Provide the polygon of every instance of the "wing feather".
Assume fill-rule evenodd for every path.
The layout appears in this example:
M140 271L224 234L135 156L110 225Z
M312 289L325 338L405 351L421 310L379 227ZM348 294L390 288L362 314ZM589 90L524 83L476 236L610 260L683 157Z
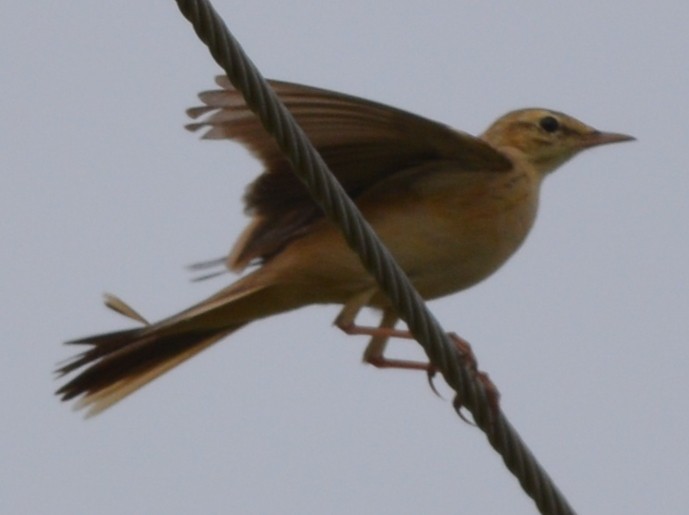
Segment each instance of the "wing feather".
M305 132L349 195L354 198L375 184L398 172L421 163L436 160L454 162L458 171L505 171L511 169L510 161L483 140L414 114L379 103L327 90L280 81L269 82ZM230 139L240 142L262 161L266 169L249 187L245 196L246 209L255 219L232 252L228 267L239 271L252 261L269 259L293 239L304 233L310 224L323 216L292 171L290 164L226 77L217 77L217 83L223 89L203 92L198 96L205 106L190 108L187 114L197 121L186 126L191 131L206 129L203 139Z

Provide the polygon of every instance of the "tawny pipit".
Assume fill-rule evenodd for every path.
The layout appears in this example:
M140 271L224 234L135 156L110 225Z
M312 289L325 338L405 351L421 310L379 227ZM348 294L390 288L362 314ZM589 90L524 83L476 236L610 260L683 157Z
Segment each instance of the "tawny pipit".
M424 298L432 299L471 287L498 269L521 246L535 219L542 179L581 150L603 144L633 140L629 135L601 132L563 113L542 109L522 109L501 117L478 138L401 110L346 95L295 84L273 81L273 86L330 167ZM200 93L205 106L188 110L191 118L206 117L188 129L207 129L204 139L234 139L247 146L267 168L249 187L244 201L252 219L225 262L228 268L239 273L252 264L256 268L208 299L152 325L116 297L108 297L107 305L143 323L143 327L84 338L70 343L90 345L89 349L58 370L62 374L88 367L57 391L65 401L82 395L81 404L96 414L160 375L252 321L311 304L343 304L335 324L348 332L374 335L363 359L378 366L429 369L428 364L386 359L382 355L387 336L398 334L393 328L397 318L386 300L338 231L321 214L279 150L226 78L217 79L222 89ZM353 321L364 305L383 309L382 330L360 329Z

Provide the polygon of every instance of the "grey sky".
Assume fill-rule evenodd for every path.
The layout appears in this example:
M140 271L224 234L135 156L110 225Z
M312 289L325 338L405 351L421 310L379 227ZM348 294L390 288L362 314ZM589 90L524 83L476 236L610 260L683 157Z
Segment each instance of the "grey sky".
M0 20L2 88L0 99L0 167L4 179L0 194L0 320L5 333L0 378L4 407L0 448L0 513L318 513L341 514L495 513L530 514L536 511L479 431L458 420L449 401L434 397L421 373L377 370L359 363L366 339L346 336L330 326L337 307L314 307L250 326L156 382L100 417L87 421L54 398L53 366L73 353L61 341L129 325L101 306L101 293L112 290L153 320L172 313L225 286L232 276L192 284L183 265L225 254L245 222L239 197L261 167L239 145L201 141L183 129L185 108L196 104L196 92L212 87L217 68L173 2L12 2ZM563 111L601 129L633 134L638 142L593 150L575 159L546 181L537 225L523 248L498 274L471 290L430 304L443 325L471 340L480 363L500 388L505 412L579 512L613 514L684 513L689 504L688 323L689 117L689 9L684 2L494 2L422 1L276 2L216 2L231 30L266 76L325 87L385 102L477 134L510 108L541 106ZM421 349L403 341L391 349L396 355L420 357Z

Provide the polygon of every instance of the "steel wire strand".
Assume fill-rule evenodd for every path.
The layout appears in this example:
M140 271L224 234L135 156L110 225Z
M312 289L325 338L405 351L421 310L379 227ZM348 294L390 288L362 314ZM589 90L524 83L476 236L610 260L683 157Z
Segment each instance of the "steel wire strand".
M176 0L181 12L191 23L198 36L208 47L214 59L224 69L233 85L244 95L247 105L256 113L267 132L274 137L281 150L289 158L294 170L328 218L340 228L348 243L359 256L366 268L378 282L381 290L390 298L393 306L449 385L456 391L461 403L472 415L478 427L484 431L491 445L498 451L507 467L517 478L525 492L533 499L541 513L563 515L575 513L546 472L540 465L503 414L491 407L486 389L462 363L462 358L403 272L363 218L356 207L329 171L327 166L293 118L263 78L207 0Z

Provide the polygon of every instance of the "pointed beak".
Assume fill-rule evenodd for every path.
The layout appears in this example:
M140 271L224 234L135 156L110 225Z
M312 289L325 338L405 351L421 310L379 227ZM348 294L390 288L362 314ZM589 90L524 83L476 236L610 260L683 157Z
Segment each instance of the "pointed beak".
M581 148L589 148L607 144L637 140L633 137L625 134L607 132L593 131L584 136L581 141Z

